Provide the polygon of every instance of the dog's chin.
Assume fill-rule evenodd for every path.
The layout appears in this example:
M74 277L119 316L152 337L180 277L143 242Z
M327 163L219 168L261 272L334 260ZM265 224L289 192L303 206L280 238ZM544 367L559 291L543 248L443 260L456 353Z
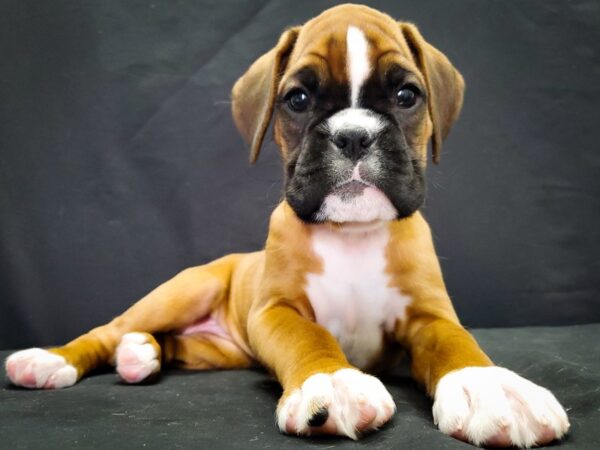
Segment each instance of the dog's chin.
M397 218L398 212L386 195L380 190L373 186L356 181L351 181L335 188L325 197L319 209L314 216L316 222L330 222L348 225L348 228L360 228L382 222L393 220Z

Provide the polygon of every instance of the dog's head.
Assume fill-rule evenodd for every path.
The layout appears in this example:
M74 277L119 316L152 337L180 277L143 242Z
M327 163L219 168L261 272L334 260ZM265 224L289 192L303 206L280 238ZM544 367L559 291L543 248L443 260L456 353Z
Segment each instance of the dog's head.
M301 219L308 222L367 222L408 217L422 205L425 192L424 173L428 140L432 138L433 160L437 162L442 142L459 113L462 104L464 85L462 77L444 55L423 39L413 24L396 22L389 16L364 6L342 5L330 9L303 25L291 28L284 32L276 46L258 59L236 83L232 93L234 119L241 133L251 146L251 162L257 159L264 136L273 116L275 140L281 151L285 167L285 199Z

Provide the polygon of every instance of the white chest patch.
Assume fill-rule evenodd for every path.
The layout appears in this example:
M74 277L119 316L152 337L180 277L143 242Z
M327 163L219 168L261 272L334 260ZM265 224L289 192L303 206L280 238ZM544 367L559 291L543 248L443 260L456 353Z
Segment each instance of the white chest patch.
M332 229L328 225L314 226L312 237L312 249L323 261L323 272L318 274L308 274L306 292L315 314L317 323L329 330L338 341L350 362L360 368L367 367L382 349L384 333L392 331L397 320L402 320L405 316L406 307L410 302L410 298L401 294L398 289L390 286L390 280L386 270L387 263L385 253L389 238L389 231L385 225L366 231L352 231L342 232Z

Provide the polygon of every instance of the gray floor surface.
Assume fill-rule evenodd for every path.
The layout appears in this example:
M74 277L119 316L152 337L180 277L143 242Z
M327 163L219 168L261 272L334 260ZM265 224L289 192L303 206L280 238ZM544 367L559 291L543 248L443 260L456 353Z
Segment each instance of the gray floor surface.
M280 390L277 383L261 370L196 372L167 370L155 384L130 386L120 384L114 373L106 372L89 377L73 387L60 391L32 391L11 387L5 378L0 395L0 449L66 449L70 448L157 449L289 449L293 448L342 449L360 448L381 449L467 449L472 447L443 435L432 425L431 402L405 373L383 379L397 403L398 411L391 423L379 431L356 442L340 438L300 438L281 435L274 425L274 409ZM472 330L479 342L498 365L503 365L552 390L568 411L572 426L570 435L562 442L551 446L563 449L600 450L600 324L583 326ZM10 352L0 352L0 358L5 358Z

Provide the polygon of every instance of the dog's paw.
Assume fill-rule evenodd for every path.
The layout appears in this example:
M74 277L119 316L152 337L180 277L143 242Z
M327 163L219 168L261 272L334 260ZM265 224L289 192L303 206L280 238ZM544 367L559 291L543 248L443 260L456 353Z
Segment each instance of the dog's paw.
M116 370L122 380L128 383L139 383L160 370L160 356L158 346L152 336L146 333L133 332L124 334L116 350Z
M57 389L71 386L77 382L77 372L76 368L66 362L65 358L59 355L40 348L32 348L14 353L7 358L5 367L7 375L12 383L18 386L33 389Z
M433 410L434 421L441 431L458 439L478 445L502 447L516 446L527 448L536 445L543 445L560 438L568 431L570 425L564 409L550 391L537 385L509 370L499 367L468 367L447 374L440 380L436 389Z
M347 436L356 440L359 433L376 429L388 421L396 411L393 399L384 386L378 379L354 369L343 369L331 374L320 373L311 376L302 384L301 388L294 391L280 403L277 414L278 426L282 432L301 435L320 434L335 434Z

